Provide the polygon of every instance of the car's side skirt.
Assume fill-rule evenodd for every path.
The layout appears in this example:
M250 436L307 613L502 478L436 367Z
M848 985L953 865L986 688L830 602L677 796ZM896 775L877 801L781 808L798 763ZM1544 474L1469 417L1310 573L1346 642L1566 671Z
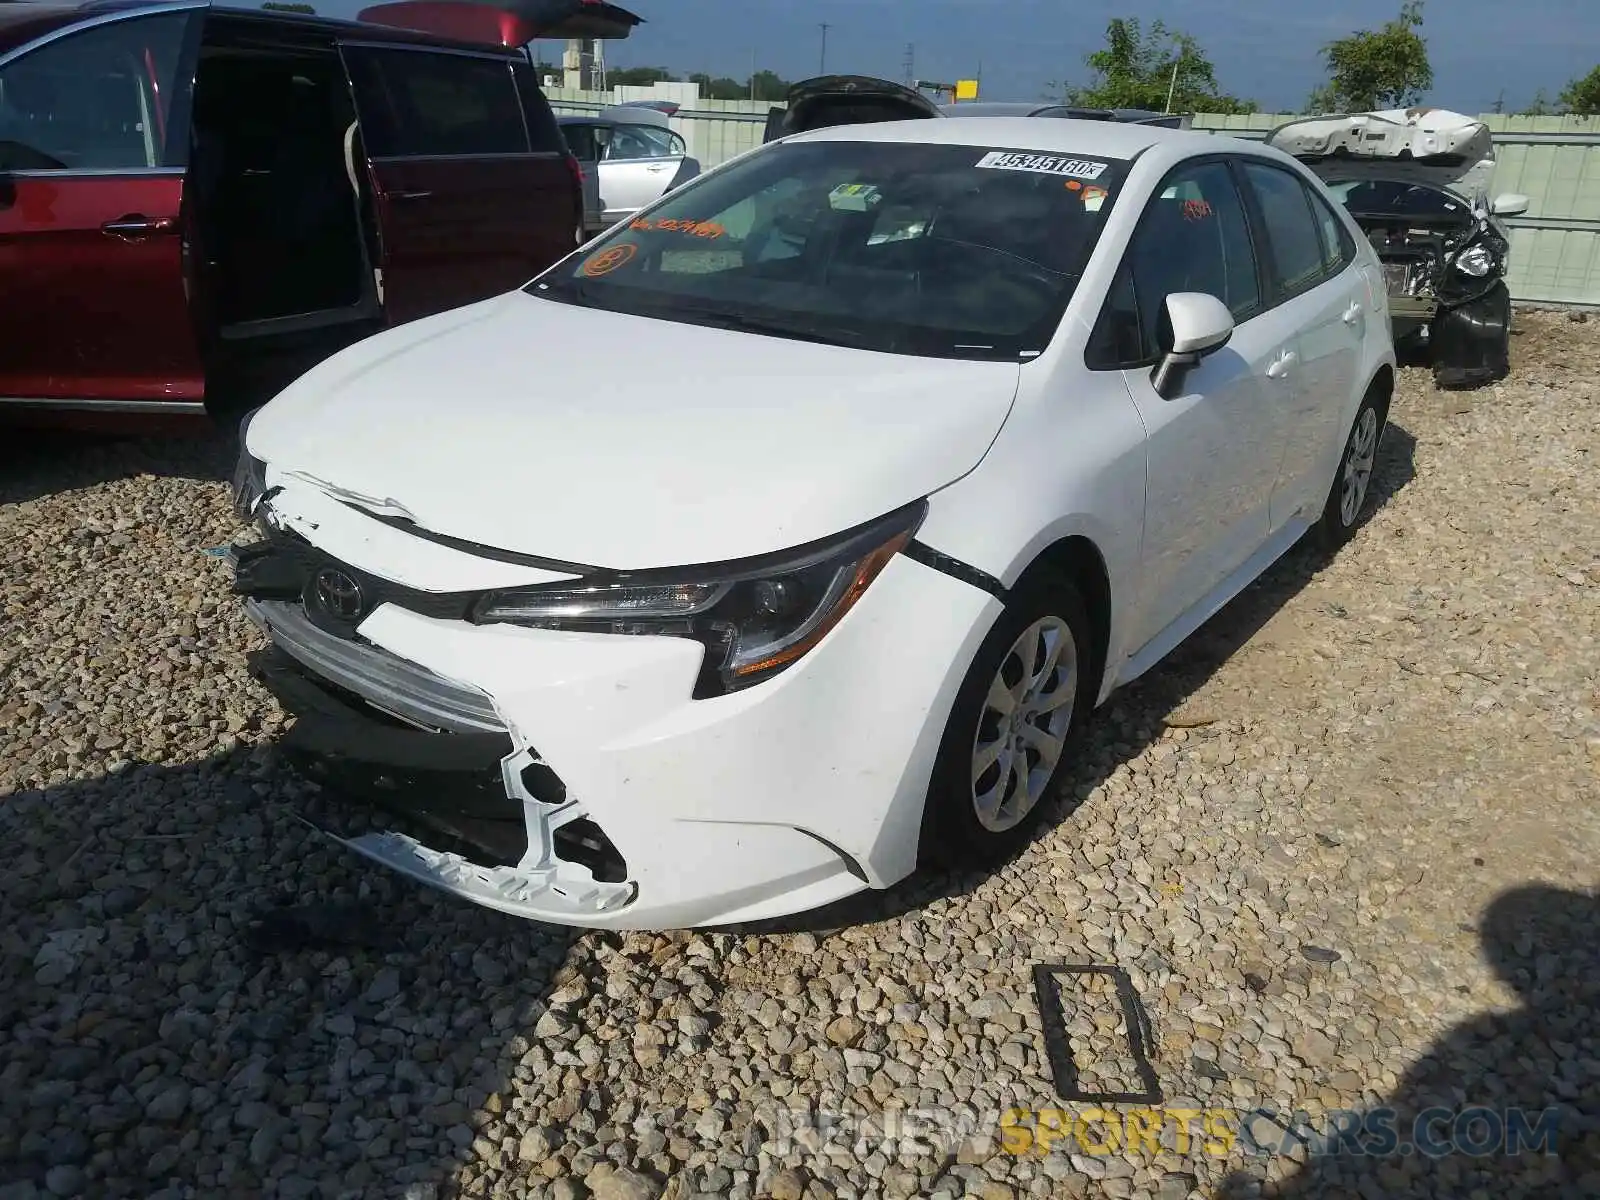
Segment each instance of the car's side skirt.
M1134 681L1158 664L1292 548L1310 529L1311 523L1300 516L1289 521L1256 552L1206 596L1179 616L1144 646L1125 660L1102 696L1102 702L1114 690Z

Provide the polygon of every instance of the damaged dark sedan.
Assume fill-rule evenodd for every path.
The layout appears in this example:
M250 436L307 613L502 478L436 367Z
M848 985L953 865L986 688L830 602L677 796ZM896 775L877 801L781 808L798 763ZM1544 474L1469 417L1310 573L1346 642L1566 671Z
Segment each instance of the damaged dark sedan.
M1396 347L1426 353L1440 388L1471 388L1503 379L1509 369L1511 297L1505 280L1511 237L1501 219L1527 212L1528 197L1514 194L1489 195L1496 161L1492 135L1481 120L1434 107L1310 118L1282 125L1267 136L1269 143L1301 159L1323 178L1368 236L1384 264Z

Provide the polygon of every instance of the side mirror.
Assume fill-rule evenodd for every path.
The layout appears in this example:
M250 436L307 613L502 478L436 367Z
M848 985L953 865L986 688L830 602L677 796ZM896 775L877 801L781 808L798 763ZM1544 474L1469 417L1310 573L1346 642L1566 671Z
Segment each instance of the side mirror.
M1516 216L1526 213L1530 206L1530 199L1527 195L1512 193L1498 195L1492 203L1491 210L1497 216Z
M1163 359L1156 367L1152 382L1158 394L1167 397L1170 388L1180 380L1184 372L1227 343L1234 329L1232 314L1222 301L1206 292L1169 293L1165 301L1166 344Z

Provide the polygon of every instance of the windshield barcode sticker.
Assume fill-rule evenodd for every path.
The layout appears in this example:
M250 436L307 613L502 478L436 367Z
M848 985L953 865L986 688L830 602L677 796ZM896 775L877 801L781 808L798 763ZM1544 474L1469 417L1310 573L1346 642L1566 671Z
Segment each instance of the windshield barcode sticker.
M980 169L989 169L1022 171L1091 180L1098 179L1106 169L1107 163L1043 154L993 151L985 155L976 165Z

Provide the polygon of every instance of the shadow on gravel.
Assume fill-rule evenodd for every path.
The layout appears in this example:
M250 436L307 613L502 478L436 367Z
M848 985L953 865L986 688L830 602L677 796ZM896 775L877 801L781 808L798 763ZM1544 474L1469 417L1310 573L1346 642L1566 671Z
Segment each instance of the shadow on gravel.
M468 906L365 864L288 818L305 786L276 763L269 748L254 746L179 767L134 764L113 775L0 797L0 837L8 852L0 899L0 1194L86 1196L432 1197L458 1194L466 1172L501 1165L507 1155L494 1125L551 1065L533 1030L575 935Z
M1122 764L1134 759L1161 737L1170 717L1197 691L1327 564L1313 546L1302 542L1179 647L1164 663L1110 699L1085 727L1073 761L1044 813L1045 828L1069 819L1086 798ZM807 913L731 928L727 931L755 935L808 931L823 935L849 927L891 920L940 898L965 895L983 884L991 872L973 871L955 874L920 872L885 892L864 892ZM1365 523L1415 478L1415 437L1393 421L1387 426L1373 476Z
M207 481L228 480L237 454L237 432L204 425L162 435L134 436L6 428L0 430L0 504L22 503L67 490L83 488L140 475Z
M1221 1191L1226 1200L1260 1196L1280 1200L1393 1196L1592 1197L1600 1195L1600 941L1600 896L1531 884L1501 894L1487 909L1478 925L1484 956L1499 978L1518 995L1519 1006L1505 1013L1486 1013L1461 1024L1437 1041L1378 1108L1368 1110L1352 1143L1312 1138L1310 1163L1297 1175L1271 1188L1244 1172L1229 1178ZM1258 1118L1256 1141L1285 1152L1295 1138Z

